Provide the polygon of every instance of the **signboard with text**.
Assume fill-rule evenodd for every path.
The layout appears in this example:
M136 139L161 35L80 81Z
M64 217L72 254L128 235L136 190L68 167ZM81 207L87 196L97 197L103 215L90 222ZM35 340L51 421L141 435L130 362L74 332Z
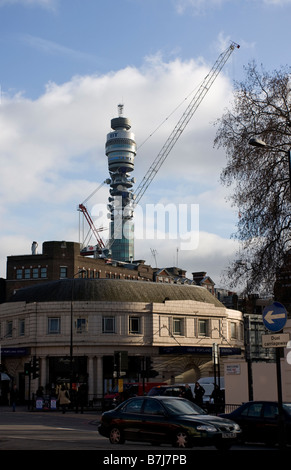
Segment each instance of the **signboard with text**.
M267 335L262 335L262 347L268 348L279 347L286 347L288 342L290 338L289 334L269 334Z

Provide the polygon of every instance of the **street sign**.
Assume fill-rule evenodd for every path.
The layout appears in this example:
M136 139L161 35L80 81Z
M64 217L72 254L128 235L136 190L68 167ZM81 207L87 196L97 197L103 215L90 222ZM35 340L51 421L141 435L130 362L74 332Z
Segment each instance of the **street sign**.
M286 347L288 342L290 338L289 334L268 334L266 335L262 335L262 347L268 348L279 347Z
M270 305L266 307L265 308L263 312L263 321L265 326L268 330L273 332L277 332L283 329L286 323L287 319L287 312L284 306L280 303L275 301Z

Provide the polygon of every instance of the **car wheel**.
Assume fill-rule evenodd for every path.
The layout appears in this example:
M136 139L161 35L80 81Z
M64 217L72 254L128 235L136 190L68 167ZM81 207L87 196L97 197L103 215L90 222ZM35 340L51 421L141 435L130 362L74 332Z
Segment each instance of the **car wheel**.
M124 440L122 432L118 427L115 426L111 428L109 436L109 440L111 444L123 444L124 442Z
M190 441L188 433L185 431L181 430L177 432L176 432L173 444L175 446L173 447L185 448L190 447Z

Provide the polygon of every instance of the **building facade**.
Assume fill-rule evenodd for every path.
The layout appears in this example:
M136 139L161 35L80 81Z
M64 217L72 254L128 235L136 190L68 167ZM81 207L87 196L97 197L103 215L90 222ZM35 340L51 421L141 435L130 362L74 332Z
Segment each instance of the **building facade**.
M79 277L93 279L112 279L135 280L153 280L153 269L142 260L135 261L134 263L124 263L109 259L98 258L82 255L79 243L67 241L47 241L42 244L42 252L40 253L37 248L37 243L33 242L30 254L7 256L7 278L5 282L6 288L6 293L1 295L7 300L19 289L37 284L46 283L49 281Z
M225 357L232 355L240 355L243 350L243 320L240 311L227 309L204 288L196 286L169 285L150 282L126 281L114 279L85 279L75 278L42 283L18 290L10 300L0 305L0 324L2 351L2 365L21 391L23 396L27 397L28 379L25 375L25 365L35 357L39 362L39 377L31 380L31 392L35 391L40 385L48 390L61 383L87 383L88 400L101 399L116 379L115 352L126 352L128 358L126 369L121 371L125 381L141 381L141 359L150 358L151 367L156 371L155 381L171 383L178 382L192 382L205 374L212 375L212 348L214 343L219 345L222 364Z

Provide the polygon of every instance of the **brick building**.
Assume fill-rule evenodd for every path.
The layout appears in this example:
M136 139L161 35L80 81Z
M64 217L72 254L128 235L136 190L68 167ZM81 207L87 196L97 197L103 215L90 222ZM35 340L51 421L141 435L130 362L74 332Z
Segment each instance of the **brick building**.
M81 255L79 243L66 241L45 241L42 246L42 253L38 253L35 241L32 245L32 253L25 255L15 255L7 257L6 300L10 298L13 293L19 289L36 284L43 283L54 280L72 278L75 276L86 277L92 279L109 279L153 280L153 270L151 266L145 264L143 260L139 260L132 263L119 262L108 259L97 258Z

